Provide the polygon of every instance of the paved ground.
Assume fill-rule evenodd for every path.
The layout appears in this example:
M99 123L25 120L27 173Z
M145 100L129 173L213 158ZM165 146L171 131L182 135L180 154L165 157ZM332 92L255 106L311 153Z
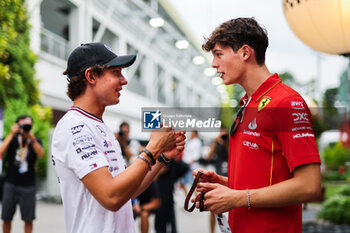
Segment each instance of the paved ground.
M38 201L37 208L37 219L34 223L34 233L64 233L65 231L64 224L63 209L62 205L40 201ZM182 191L178 190L175 194L175 199L177 202L176 208L177 224L179 233L191 233L196 232L205 233L209 233L209 213L201 213L196 210L192 213L185 212L183 208L183 202L185 197ZM321 206L318 205L309 205L307 211L303 211L303 221L304 225L303 232L306 233L350 233L350 226L316 225L312 223L315 219L315 215ZM19 211L17 210L13 224L13 233L23 233L23 222L20 220ZM149 233L154 233L153 227L154 217L151 217L151 228ZM137 219L135 225L138 233L139 231L139 223ZM219 233L218 228L215 232Z

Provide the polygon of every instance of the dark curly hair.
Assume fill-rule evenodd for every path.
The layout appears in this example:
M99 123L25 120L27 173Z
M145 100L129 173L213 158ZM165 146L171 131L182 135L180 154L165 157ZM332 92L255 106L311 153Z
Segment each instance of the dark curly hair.
M268 40L267 33L266 29L262 28L257 22L254 18L236 18L223 23L213 31L209 38L205 38L205 42L202 46L203 50L209 52L215 47L216 43L220 44L222 46L228 46L232 48L235 53L245 44L249 46L254 49L256 61L259 65L263 65L265 61L265 53L268 46Z
M85 70L87 69L83 69L78 75L71 77L67 77L68 82L67 93L68 97L73 101L78 97L85 93L86 87L86 83L87 81L85 75ZM109 67L104 66L96 65L92 67L92 73L98 77L99 77L103 74L105 70L109 68ZM63 74L66 75L68 71L64 71Z

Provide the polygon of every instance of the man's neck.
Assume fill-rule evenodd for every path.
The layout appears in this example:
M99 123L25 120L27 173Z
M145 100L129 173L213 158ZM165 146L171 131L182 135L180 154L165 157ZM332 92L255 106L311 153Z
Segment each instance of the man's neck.
M244 79L240 84L244 89L249 99L252 95L261 85L264 82L271 76L271 74L265 65L261 66L255 66L251 69L248 69L248 71Z
M103 114L105 110L105 106L103 106L90 99L87 99L83 97L79 97L75 99L73 105L75 107L77 107L87 112L92 114L97 117L102 119Z

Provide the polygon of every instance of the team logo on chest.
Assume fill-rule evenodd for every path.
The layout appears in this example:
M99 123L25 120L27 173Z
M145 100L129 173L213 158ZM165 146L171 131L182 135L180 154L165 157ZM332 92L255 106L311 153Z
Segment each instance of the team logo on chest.
M260 102L258 107L258 111L259 111L266 107L268 103L272 100L271 99L270 97L264 97Z
M106 137L106 133L103 128L102 126L98 125L96 125L97 130L98 129L102 136Z

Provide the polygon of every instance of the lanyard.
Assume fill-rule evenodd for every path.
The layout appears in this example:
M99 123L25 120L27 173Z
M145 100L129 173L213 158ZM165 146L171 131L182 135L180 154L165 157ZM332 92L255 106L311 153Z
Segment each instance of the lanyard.
M205 192L203 193L198 194L196 198L195 197L195 201L191 207L189 209L188 205L191 197L196 188L198 182L200 178L203 173L200 171L199 170L194 181L189 192L186 197L184 205L184 209L189 212L191 212L194 210L196 202L199 201L199 209L201 212L204 211L204 196Z
M25 161L27 157L28 153L28 149L29 139L26 139L23 146L22 141L22 136L20 135L18 135L18 140L20 152L21 161Z
M198 171L198 172L193 183L189 192L186 197L184 205L184 209L189 212L191 212L194 210L196 202L199 201L199 208L200 212L204 211L204 196L205 192L203 193L198 194L196 198L195 197L195 201L193 204L190 208L188 206L190 199L197 185L200 178L203 173L200 171ZM223 214L217 214L219 215L215 215L218 225L222 233L231 233L231 231L226 218Z

